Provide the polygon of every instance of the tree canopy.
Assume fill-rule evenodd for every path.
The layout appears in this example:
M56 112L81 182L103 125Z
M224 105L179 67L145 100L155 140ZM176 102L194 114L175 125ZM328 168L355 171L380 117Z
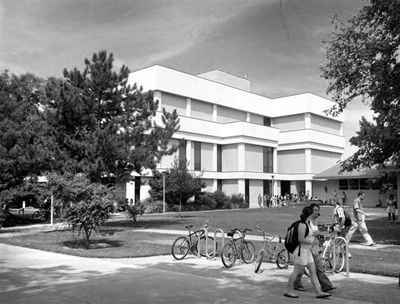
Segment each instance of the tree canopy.
M193 172L188 169L188 162L182 162L175 158L171 168L165 172L165 195L167 204L179 204L179 216L182 205L187 203L188 199L201 193L201 189L206 186L201 180L201 175L198 176ZM163 197L163 185L162 174L156 170L154 173L154 179L148 182L151 188L149 192L152 197L161 201Z
M86 59L83 71L65 69L61 78L41 79L31 74L16 76L5 72L0 75L0 192L3 199L8 198L26 186L26 182L52 171L61 174L84 174L90 181L104 184L118 180L128 180L132 171L139 173L144 169L155 169L157 164L164 155L172 154L177 148L168 144L170 138L179 128L179 119L176 112L159 111L159 101L155 100L151 91L145 92L142 87L128 84L129 69L124 65L117 72L113 67L113 54L102 51L93 55L91 59Z
M374 113L373 122L369 122L363 116L360 121L360 129L355 136L350 139L350 143L358 147L358 151L342 163L342 170L351 170L361 167L368 167L390 163L400 166L400 30L400 1L394 0L383 1L372 0L350 18L347 22L342 22L337 15L332 20L334 29L328 40L324 42L326 49L327 64L322 68L324 78L330 82L326 93L333 95L333 99L337 104L330 109L327 113L336 115L344 110L349 103L359 98L372 109Z
M11 75L6 71L0 75L0 191L3 197L9 198L17 192L21 196L21 189L15 191L19 186L45 171L50 170L52 165L57 148L53 135L53 131L50 125L45 120L41 109L44 93L44 85L45 81L31 74L24 74L19 76Z
M48 107L51 124L57 131L58 136L57 140L62 152L60 156L64 159L63 168L68 171L78 173L85 173L93 181L99 182L111 176L119 178L126 177L133 171L141 173L144 168L154 169L163 155L172 154L176 149L167 145L173 133L179 129L179 121L176 111L172 113L167 112L163 109L161 124L156 121L156 113L158 106L158 100L154 100L152 92L144 93L142 87L128 85L129 68L122 66L118 73L113 70L113 55L104 51L93 55L91 60L85 59L85 68L82 72L75 69L69 71L65 69L63 73L64 79L50 79L46 92L49 102Z

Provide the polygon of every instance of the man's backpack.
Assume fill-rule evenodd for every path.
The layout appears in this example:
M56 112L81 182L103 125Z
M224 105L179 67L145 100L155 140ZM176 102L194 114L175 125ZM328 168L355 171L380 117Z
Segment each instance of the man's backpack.
M300 220L299 220L295 222L291 224L291 225L287 230L287 235L286 233L284 244L287 251L292 254L295 250L300 244L298 238L298 227L301 222ZM310 226L306 225L306 230L305 237L308 235L309 231L309 227ZM298 255L300 256L300 247Z
M352 224L351 216L350 215L348 211L346 210L344 210L345 219L344 226L347 227L351 226Z

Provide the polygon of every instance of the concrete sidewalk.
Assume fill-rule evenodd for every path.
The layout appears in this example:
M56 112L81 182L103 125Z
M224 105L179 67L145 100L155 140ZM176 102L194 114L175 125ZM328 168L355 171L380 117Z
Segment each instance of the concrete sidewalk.
M315 299L309 280L304 278L304 284L309 291L300 293L298 299L290 299L283 297L290 270L278 270L273 264L263 263L261 275L253 272L254 265L239 264L230 269L223 268L220 259L211 260L190 256L181 261L176 261L170 256L158 256L146 258L124 259L105 259L83 258L8 245L0 244L0 290L1 294L0 303L174 303L322 303L326 301L330 303L396 303L400 294L397 278L366 275L352 273L350 279L338 273L330 278L338 288L330 299Z

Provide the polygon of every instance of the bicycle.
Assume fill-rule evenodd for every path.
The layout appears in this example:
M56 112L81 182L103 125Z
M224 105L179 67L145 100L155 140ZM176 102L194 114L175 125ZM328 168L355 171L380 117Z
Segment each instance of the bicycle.
M246 232L252 230L247 228L241 231L240 229L236 228L228 232L227 236L231 238L229 243L224 246L221 253L221 259L223 264L226 268L230 268L233 266L237 259L242 259L244 263L249 264L254 260L255 252L255 245L250 241L245 240ZM235 238L235 234L239 235Z
M255 273L259 272L261 265L264 260L265 253L269 255L269 261L276 264L279 269L284 269L288 268L289 258L290 258L289 254L285 248L282 248L281 244L283 244L282 237L278 235L273 236L266 233L261 227L255 226L255 228L263 234L263 247L259 252L256 259L254 271ZM276 239L279 241L277 245L272 244L272 241Z
M50 219L51 211L50 213L50 208L47 209L41 208L39 210L34 212L32 215L32 219L36 221L46 222L47 221ZM58 217L57 211L53 210L53 216L54 218Z
M184 226L188 231L188 236L180 236L173 242L171 252L173 257L177 260L181 260L186 257L189 251L196 256L198 256L198 243L200 239L200 255L205 257L206 256L212 256L214 253L214 237L208 236L207 229L210 228L206 223L202 229L194 231L192 229L193 225ZM218 244L216 244L216 252L218 249ZM204 251L201 250L204 249Z
M341 238L337 239L337 223L333 224L323 225L326 227L329 234L328 236L322 236L324 237L323 241L329 241L325 246L324 250L319 252L321 254L320 259L325 272L329 273L336 272L340 272L344 269L346 258L346 243Z

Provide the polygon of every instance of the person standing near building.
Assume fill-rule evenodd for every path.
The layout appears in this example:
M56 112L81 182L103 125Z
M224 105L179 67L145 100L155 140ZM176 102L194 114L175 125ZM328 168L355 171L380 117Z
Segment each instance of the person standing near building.
M371 246L376 245L369 233L365 222L365 218L366 214L363 210L362 202L365 198L365 194L362 190L358 192L358 197L354 200L353 205L353 213L352 224L349 231L346 236L347 241L350 242L351 239L354 233L357 229L359 229L365 240L367 246Z
M393 194L390 194L389 197L386 202L387 202L387 206L388 220L388 224L392 223L391 222L391 217L393 225L395 223L396 201Z
M259 193L258 200L258 204L261 209L262 207L262 198L260 194Z

